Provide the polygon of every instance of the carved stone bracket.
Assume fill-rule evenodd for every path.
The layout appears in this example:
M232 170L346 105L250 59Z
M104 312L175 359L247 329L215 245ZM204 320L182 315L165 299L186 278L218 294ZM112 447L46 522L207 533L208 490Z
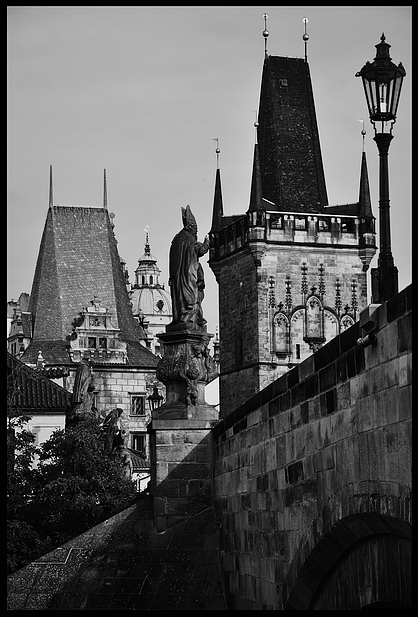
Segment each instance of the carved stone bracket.
M208 349L208 345L213 335L205 332L191 332L180 328L180 330L159 335L160 339L164 345L164 354L157 367L156 375L158 380L166 385L166 403L156 411L158 416L165 415L169 409L178 413L182 407L182 414L187 417L195 415L191 407L206 406L204 393L206 384L210 382L217 373L216 364Z

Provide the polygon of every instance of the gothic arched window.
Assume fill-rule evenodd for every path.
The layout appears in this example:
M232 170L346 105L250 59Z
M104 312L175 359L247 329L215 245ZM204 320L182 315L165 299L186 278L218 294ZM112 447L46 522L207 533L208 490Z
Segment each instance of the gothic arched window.
M285 314L281 313L277 313L274 318L274 350L277 354L282 355L287 355L289 352L289 323L288 319Z

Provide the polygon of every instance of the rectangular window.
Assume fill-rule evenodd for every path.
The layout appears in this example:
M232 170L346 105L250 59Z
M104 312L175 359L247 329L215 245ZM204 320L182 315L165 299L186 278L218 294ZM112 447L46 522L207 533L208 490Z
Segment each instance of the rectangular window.
M329 231L329 224L328 220L320 219L319 218L318 225L319 231Z
M132 433L131 436L131 444L132 449L136 450L146 455L146 435L144 434L136 433Z
M355 225L353 220L351 219L347 219L342 221L341 225L341 229L342 233L354 233L355 229Z
M296 344L296 359L300 359L300 344Z
M283 225L282 224L282 216L275 214L271 214L270 219L270 225L271 229L282 229Z
M88 348L91 349L95 349L96 347L96 337L88 337Z
M102 349L107 349L107 340L108 339L100 337L102 338L99 338L99 348Z
M131 396L131 415L145 415L145 396Z
M295 217L295 229L300 230L305 230L306 226L306 220L305 218L301 218Z

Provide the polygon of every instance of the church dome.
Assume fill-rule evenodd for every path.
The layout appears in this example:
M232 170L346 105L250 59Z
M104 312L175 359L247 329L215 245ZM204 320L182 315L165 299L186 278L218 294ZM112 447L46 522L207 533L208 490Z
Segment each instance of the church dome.
M171 317L172 312L171 297L170 293L165 290L160 284L155 286L146 286L132 289L129 293L132 309L134 315L143 314L147 316L152 316Z
M129 292L129 297L132 304L132 309L134 316L145 317L152 327L152 325L158 325L171 319L172 315L172 309L171 294L163 288L165 286L159 283L159 276L161 272L157 265L157 261L151 253L149 239L148 228L146 228L145 251L138 261L138 266L135 272L135 283Z

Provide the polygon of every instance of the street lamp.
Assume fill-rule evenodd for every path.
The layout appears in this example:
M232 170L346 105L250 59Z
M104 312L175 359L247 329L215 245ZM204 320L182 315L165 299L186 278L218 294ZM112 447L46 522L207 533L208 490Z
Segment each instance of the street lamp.
M376 45L377 53L373 62L367 62L355 75L362 78L370 120L373 125L375 133L374 139L377 144L380 159L379 172L379 227L380 249L377 268L371 269L372 287L372 303L381 303L393 297L398 291L398 271L394 263L391 250L389 185L388 164L388 154L390 143L393 137L392 130L395 122L402 84L406 72L401 62L397 67L392 61L389 52L390 45L384 41L386 35L382 34L380 43Z
M152 394L148 397L148 399L151 411L156 409L161 406L163 399L164 401L164 397L160 394L156 385L154 385Z

